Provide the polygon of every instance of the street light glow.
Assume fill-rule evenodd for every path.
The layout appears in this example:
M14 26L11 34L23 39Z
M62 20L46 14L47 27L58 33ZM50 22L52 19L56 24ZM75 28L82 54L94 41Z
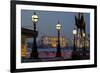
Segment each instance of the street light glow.
M83 33L83 37L85 37L85 33Z
M33 16L32 14L32 22L35 23L38 21L38 17L35 12Z
M59 30L61 29L61 24L58 23L56 26L56 29Z
M77 31L74 27L73 34L76 35L77 33Z

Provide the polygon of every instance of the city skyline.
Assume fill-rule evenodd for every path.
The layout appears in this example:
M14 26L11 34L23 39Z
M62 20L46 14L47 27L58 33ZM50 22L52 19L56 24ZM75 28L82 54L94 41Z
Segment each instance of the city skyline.
M37 24L37 29L39 32L38 38L36 39L38 39L42 36L46 35L53 36L57 36L56 24L58 23L58 20L62 26L61 31L61 36L65 36L67 39L71 39L73 38L73 34L72 32L74 28L75 24L75 16L76 16L79 14L75 12L63 12L49 11L44 11L34 10L36 11L32 10L21 10L21 26L25 28L32 29L33 29L33 26L31 17L34 13L35 11L36 13L37 14L39 18ZM86 25L86 33L88 33L89 35L90 31L90 14L88 13L83 13L84 15L84 17Z

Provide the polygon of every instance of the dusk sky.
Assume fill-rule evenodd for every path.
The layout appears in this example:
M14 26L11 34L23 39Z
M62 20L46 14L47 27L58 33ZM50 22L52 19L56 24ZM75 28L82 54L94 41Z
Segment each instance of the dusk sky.
M63 12L49 11L41 11L35 10L36 14L38 15L39 19L37 23L37 29L39 32L38 38L39 37L40 37L44 35L55 36L57 36L56 24L58 23L58 20L62 26L61 31L61 36L64 36L68 39L72 39L73 35L72 32L75 25L75 15L79 14L75 12ZM21 10L21 26L25 28L32 29L33 29L32 21L31 17L34 13L34 10ZM86 32L89 33L90 33L90 14L88 13L84 13L84 16L86 24Z

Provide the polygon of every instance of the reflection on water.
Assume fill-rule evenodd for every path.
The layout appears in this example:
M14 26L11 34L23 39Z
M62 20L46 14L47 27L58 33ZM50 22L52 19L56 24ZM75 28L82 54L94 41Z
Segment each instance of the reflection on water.
M56 53L57 49L55 48L39 48L37 49L38 51L38 55L40 59L43 59L43 61L48 61L48 59L49 59L52 58L50 59L54 58L55 60L56 56ZM65 58L65 60L69 59L73 59L72 56L73 52L73 48L69 47L71 48L65 48L61 49L61 53L63 61ZM27 48L26 58L28 62L28 59L30 59L31 49L32 48ZM75 51L76 54L81 56L81 58L80 59L82 58L81 54L82 56L83 51L82 48L80 49L76 49L76 53ZM89 49L87 49L88 52L86 53L87 57L86 59L89 59L89 53ZM24 60L23 58L22 60Z

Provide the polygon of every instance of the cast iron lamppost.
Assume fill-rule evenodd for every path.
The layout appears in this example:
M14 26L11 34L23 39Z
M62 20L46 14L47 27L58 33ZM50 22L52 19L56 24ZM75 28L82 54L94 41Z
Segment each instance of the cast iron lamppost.
M73 33L74 38L73 41L73 49L72 58L75 58L76 57L76 53L74 52L76 52L76 48L77 44L76 43L76 38L77 30L78 29L74 28Z
M32 19L33 27L34 28L33 31L34 34L33 39L32 50L31 54L31 58L33 58L37 59L38 58L38 54L37 47L36 39L38 35L38 31L36 29L36 24L38 21L38 17L34 11L34 15L32 15Z
M85 56L85 49L86 51L85 46L85 38L86 34L84 32L83 34L83 40L84 38L83 43L84 43L83 48L83 56Z
M58 34L58 39L57 50L56 57L61 57L61 53L60 40L60 35L61 25L58 21L58 25L57 23L56 27Z

